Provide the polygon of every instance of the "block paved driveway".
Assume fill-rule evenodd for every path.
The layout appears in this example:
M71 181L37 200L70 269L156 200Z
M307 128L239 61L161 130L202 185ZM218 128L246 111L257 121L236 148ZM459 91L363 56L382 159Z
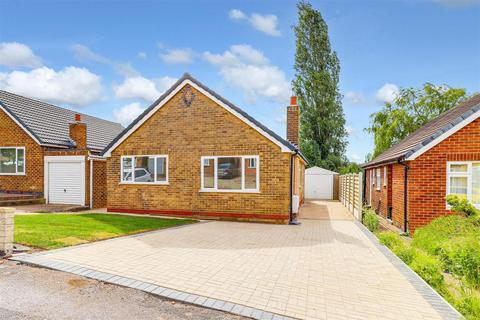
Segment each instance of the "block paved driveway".
M386 249L374 241L369 235L338 202L311 201L306 203L300 215L302 225L296 226L225 222L206 222L188 226L115 239L28 256L18 259L55 268L55 263L65 263L58 269L77 270L81 267L106 273L116 281L121 277L138 280L135 285L142 289L146 289L145 283L175 290L183 294L172 296L194 303L205 303L205 299L197 300L197 296L212 298L209 305L237 313L262 319L287 317L305 319L452 319L459 317L457 313L397 259L391 257ZM97 278L109 278L96 274Z

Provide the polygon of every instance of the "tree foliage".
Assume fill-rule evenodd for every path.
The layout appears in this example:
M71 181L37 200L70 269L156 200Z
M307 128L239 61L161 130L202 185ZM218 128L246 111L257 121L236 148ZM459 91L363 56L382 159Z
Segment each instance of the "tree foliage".
M339 172L340 174L357 173L362 172L363 170L360 166L360 165L354 162L351 162L347 164L349 165L343 166L345 167L340 168Z
M345 164L346 160L345 156L346 142L345 120L338 86L340 69L339 62L336 52L332 51L328 34L328 28L319 11L312 8L311 4L302 1L297 4L299 19L298 23L294 28L296 37L295 78L292 83L294 93L297 95L301 111L300 148L311 166L317 166L336 171Z
M415 131L442 113L452 108L467 98L465 89L452 88L446 85L437 86L426 82L421 89L410 88L402 88L393 103L386 103L383 109L371 115L371 126L365 130L373 135L375 147L372 156L374 158L411 133Z

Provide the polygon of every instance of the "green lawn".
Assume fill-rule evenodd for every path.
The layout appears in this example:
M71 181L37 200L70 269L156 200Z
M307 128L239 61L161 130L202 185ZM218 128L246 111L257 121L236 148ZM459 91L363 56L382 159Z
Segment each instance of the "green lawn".
M197 221L193 220L181 219L170 219L143 217L115 215L107 214L40 214L36 215L19 215L15 216L14 235L15 242L29 246L45 249L52 249L84 243L136 233L194 223Z

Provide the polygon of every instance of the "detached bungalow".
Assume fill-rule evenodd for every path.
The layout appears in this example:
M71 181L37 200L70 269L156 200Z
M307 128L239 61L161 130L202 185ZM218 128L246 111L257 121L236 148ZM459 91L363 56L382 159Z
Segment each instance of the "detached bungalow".
M299 109L294 98L287 112L287 141L283 139L234 105L186 73L181 79L147 109L106 148L104 154L107 158L108 211L155 214L220 219L286 223L293 218L303 200L305 159L298 151Z
M72 204L81 206L102 207L106 206L106 162L97 155L124 129L120 124L78 113L46 103L0 90L0 206L2 200L23 199L34 199L53 204Z
M476 95L467 101L446 112L393 146L370 162L363 165L365 172L365 198L367 202L379 214L388 219L395 225L406 231L413 233L415 229L428 223L435 218L452 213L445 201L445 195L453 194L468 200L480 209L480 95Z

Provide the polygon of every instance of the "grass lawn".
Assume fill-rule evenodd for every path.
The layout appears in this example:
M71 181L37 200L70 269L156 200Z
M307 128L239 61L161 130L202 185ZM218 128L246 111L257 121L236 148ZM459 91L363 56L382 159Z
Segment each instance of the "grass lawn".
M179 219L170 219L104 214L40 214L36 215L19 215L15 216L14 233L14 242L38 248L47 249L54 249L74 245L131 234L189 224L197 222L195 220Z

